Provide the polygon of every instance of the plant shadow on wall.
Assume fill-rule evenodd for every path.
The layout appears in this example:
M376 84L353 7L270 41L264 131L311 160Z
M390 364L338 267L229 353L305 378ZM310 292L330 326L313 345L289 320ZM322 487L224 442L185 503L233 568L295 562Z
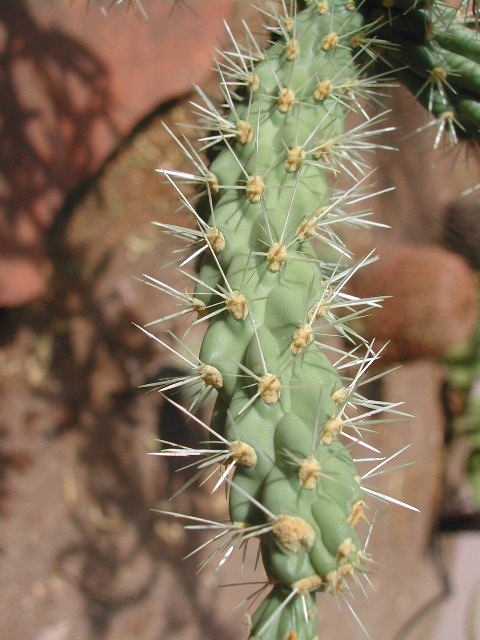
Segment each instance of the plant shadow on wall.
M0 2L0 25L5 36L1 50L2 70L0 89L0 101L2 105L2 153L0 157L0 172L2 180L9 189L0 199L0 205L5 208L11 221L17 210L32 211L36 203L57 183L59 170L67 162L75 172L87 170L93 156L90 146L91 132L101 121L113 127L109 114L111 99L107 69L81 42L54 27L44 28L36 22L24 0ZM31 65L38 74L38 85L27 88L21 84L20 68ZM38 120L42 117L41 106L52 114L51 128L42 141ZM68 137L62 136L62 142L68 144L60 158L55 141L63 132L72 134ZM80 101L70 89L75 87L86 96Z
M68 223L57 225L50 248L56 274L48 297L33 307L6 312L2 338L4 347L24 330L34 332L34 338L49 334L51 338L51 360L46 380L34 391L55 417L54 408L60 408L59 419L51 421L50 440L64 443L73 456L66 469L64 495L68 516L75 527L75 535L61 545L54 570L81 594L92 640L106 637L117 614L149 600L168 574L175 574L176 589L181 592L189 612L189 616L180 615L169 599L165 614L154 619L159 629L181 633L193 620L205 637L229 638L229 629L220 623L201 599L203 586L195 577L195 563L181 563L182 558L194 550L199 542L151 510L159 503L165 508L165 503L181 486L186 478L174 472L183 464L168 459L163 465L156 457L154 478L147 477L148 452L159 448L153 437L180 439L186 446L193 444L195 436L180 414L167 403L137 387L168 375L179 375L159 361L151 344L144 341L134 324L141 324L143 320L123 305L109 284L101 294L102 283L112 278L112 265L115 255L107 249L96 259L92 260L87 243L69 247L66 237ZM197 490L184 498L184 508L195 514L210 507L205 491ZM0 499L7 492L3 474L16 466L14 456L0 451ZM148 421L156 425L157 433L140 434L142 423Z
M72 264L86 265L88 260L81 250L74 254L57 244L56 271L59 275L52 303L55 308L55 316L62 319L63 326L54 339L52 376L63 383L53 399L65 403L65 418L57 425L52 437L61 438L68 432L76 431L79 438L77 469L78 494L69 505L70 516L78 532L78 541L65 546L57 558L60 574L75 583L83 596L93 638L104 638L116 613L151 598L153 589L167 569L174 572L191 609L191 618L195 619L207 637L227 637L227 629L217 626L213 614L198 601L201 586L195 578L195 564L183 565L183 571L178 570L182 557L191 552L196 544L194 539L187 537L169 522L165 529L152 507L168 499L179 487L182 481L174 472L182 465L170 461L160 468L156 457L154 480L145 477L145 465L148 451L156 448L153 439L139 449L138 427L142 420L142 401L152 402L152 396L145 397L145 389L137 390L138 382L147 383L169 374L164 365L151 369L148 378L137 378L154 360L152 346L139 339L139 331L133 324L141 321L124 308L112 316L109 301L98 299L95 294L96 284L108 270L110 257L104 256L95 264L74 275L69 268ZM154 401L153 415L157 414L158 438L171 439L174 432L187 446L192 443L191 425L187 427L183 418L168 405ZM172 633L181 630L189 622L171 607L167 620L160 621ZM82 331L82 323L94 329L80 354L72 339L72 331ZM201 491L187 498L186 508L195 513L198 503L203 509ZM133 361L137 377L130 377L126 370ZM65 301L65 290L70 292Z
M78 178L89 174L96 165L94 136L100 131L110 131L116 138L116 128L112 120L112 98L109 74L103 63L79 40L57 27L41 25L25 0L5 0L0 3L0 55L2 70L0 77L0 132L2 139L2 149L0 155L0 259L35 264L37 268L45 265L45 253L42 240L44 231L52 224L54 216L61 205L65 189L73 188ZM40 276L31 267L30 278L34 280ZM26 289L33 286L31 282L25 282ZM9 287L8 280L2 286ZM20 294L13 292L14 298Z

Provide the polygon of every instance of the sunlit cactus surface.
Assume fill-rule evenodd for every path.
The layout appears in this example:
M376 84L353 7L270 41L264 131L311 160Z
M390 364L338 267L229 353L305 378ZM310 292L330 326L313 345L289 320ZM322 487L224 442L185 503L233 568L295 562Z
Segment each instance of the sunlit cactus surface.
M217 54L216 65L223 104L217 104L201 90L194 106L199 135L198 145L179 132L168 131L185 156L185 170L160 169L193 219L189 228L158 223L159 228L186 243L176 263L191 288L187 294L152 276L144 279L180 305L179 310L155 321L144 331L175 356L185 375L157 382L155 388L208 435L208 444L199 443L198 448L166 444L159 455L183 456L194 463L192 482L212 476L215 491L225 484L228 491L230 523L217 522L172 512L189 526L211 531L211 541L203 549L202 563L223 564L233 551L257 541L265 573L261 603L249 621L250 638L258 640L312 640L317 637L316 594L330 594L361 623L351 604L350 592L368 589L372 560L367 546L374 519L374 499L415 509L375 490L375 479L403 450L381 453L367 442L371 427L403 414L396 404L366 398L365 385L379 374L370 368L380 354L354 331L350 321L376 310L382 298L359 299L347 291L350 279L376 259L372 253L355 259L343 242L345 227L361 230L377 225L371 209L375 201L374 151L387 148L384 135L390 130L384 101L397 76L430 112L435 144L456 144L459 138L479 139L480 40L476 34L475 6L465 5L455 11L440 2L366 1L357 9L354 0L312 1L297 6L292 2L266 3L261 10L269 29L269 46L256 39L247 25L238 37L229 30L230 48ZM199 355L188 347L188 335L161 334L162 323L183 316L206 329ZM198 418L199 403L211 394L216 399L210 424ZM323 596L322 607L335 606ZM172 397L173 390L188 392Z

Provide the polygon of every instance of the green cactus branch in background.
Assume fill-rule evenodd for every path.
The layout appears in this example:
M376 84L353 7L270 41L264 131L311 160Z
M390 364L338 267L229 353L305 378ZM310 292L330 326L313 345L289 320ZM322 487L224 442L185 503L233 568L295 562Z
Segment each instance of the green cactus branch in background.
M465 439L468 443L470 449L465 471L467 479L470 485L477 512L480 513L480 317L478 317L476 330L470 339L454 348L446 359L447 371L446 378L447 388L459 394L461 399L460 411L451 408L453 433L455 437ZM446 247L464 257L480 278L480 202L472 203L456 202L449 206L445 213L442 234L442 240Z
M377 499L413 508L378 492L369 482L405 449L384 457L363 439L372 425L385 421L385 414L403 415L396 404L365 398L364 386L372 377L368 369L380 355L351 329L350 321L380 306L382 298L358 299L345 290L354 273L376 259L371 253L356 263L342 240L342 227L365 228L375 225L368 205L375 194L366 155L379 148L387 111L376 112L390 83L391 66L398 67L399 40L412 36L395 30L396 15L379 21L374 4L359 12L352 0L331 1L312 1L298 14L292 3L268 4L264 11L274 43L265 52L246 25L242 45L230 32L231 50L219 53L216 62L224 104L219 108L199 89L200 103L193 107L201 130L200 147L215 157L209 167L188 139L170 132L191 166L184 171L161 170L194 220L194 229L159 223L160 229L187 243L177 266L194 290L188 295L151 276L146 281L181 304L180 311L150 323L155 325L179 316L193 317L192 324L208 325L198 357L178 336L160 337L144 330L182 363L186 375L156 383L159 393L188 388L191 398L188 407L167 399L208 433L209 445L194 449L170 444L159 455L192 457L198 467L192 480L209 475L217 479L215 490L225 483L229 492L230 524L173 514L212 534L205 561L224 563L232 551L257 538L266 575L264 600L250 621L250 638L257 640L312 640L317 637L315 593L332 593L357 617L343 591L367 585L371 561L367 546L373 519L366 511L367 500ZM438 46L449 47L447 79L429 86L430 64L437 64L428 42L411 59L417 84L416 92L432 113L445 121L447 108L455 113L451 120L454 132L478 137L477 68L458 60L457 39L444 36ZM216 400L209 426L194 414L201 400L213 392ZM184 194L185 184L198 187L204 204L196 207ZM423 10L411 10L401 20L412 19L416 25ZM195 259L200 264L194 276L183 268ZM329 339L334 331L351 349ZM428 24L444 24L434 11ZM361 534L356 531L362 520L368 521ZM477 41L468 39L468 46L476 50ZM200 213L205 204L209 215Z
M478 34L478 9L474 3L464 1L457 10L437 0L367 0L362 8L367 21L379 24L377 36L388 43L378 62L380 68L385 69L391 68L395 70L395 76L414 94L416 98L440 123L435 147L439 146L443 131L447 131L453 144L460 138L480 142L480 38Z
M479 395L480 377L480 319L479 321L477 331L468 343L459 346L451 352L446 362L448 368L446 380L449 388L459 393L464 399L464 404L462 412L454 417L452 426L454 435L459 438L465 438L470 446L470 451L466 468L466 477L471 487L474 500L476 504L477 512L480 512L480 399Z

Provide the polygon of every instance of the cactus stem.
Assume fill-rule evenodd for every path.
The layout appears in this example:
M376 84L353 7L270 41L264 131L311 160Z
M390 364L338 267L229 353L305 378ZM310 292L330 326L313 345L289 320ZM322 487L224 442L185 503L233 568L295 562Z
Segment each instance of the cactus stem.
M297 596L299 595L299 592L294 588L279 606L275 609L271 615L257 632L259 638L263 633L281 613L286 606Z
M316 0L299 15L283 0L278 11L270 4L265 14L274 24L266 28L276 36L271 53L263 53L245 24L245 45L238 44L227 27L232 46L215 59L225 111L221 112L201 90L193 109L198 119L194 129L204 126L210 131L201 141L203 150L219 143L210 171L185 137L173 139L192 164L190 172L160 171L178 193L181 206L195 216L195 230L160 224L161 229L195 248L181 266L198 257L199 277L184 274L196 284L194 294L182 294L154 279L146 282L176 299L181 309L168 317L182 317L194 312L199 316L191 325L212 318L197 359L176 336L175 349L154 337L189 369L188 374L155 383L159 392L185 387L195 392L190 410L172 403L209 433L212 450L168 445L160 454L193 458L194 478L202 483L216 475L215 492L223 483L228 489L231 526L193 518L187 528L210 529L213 537L191 553L212 545L202 567L215 557L225 564L235 547L246 546L251 537L261 539L260 550L269 580L259 589L273 588L255 614L249 629L252 640L312 640L315 636L313 591L325 591L342 598L360 626L364 629L348 601L355 582L362 590L373 561L365 552L375 520L374 516L364 546L353 527L363 519L368 497L417 510L364 484L378 475L395 470L390 464L406 447L387 457L362 440L377 425L405 416L398 403L368 400L362 393L364 385L385 375L367 373L383 351L359 336L350 323L382 304L383 297L359 298L346 291L356 271L377 259L371 252L352 268L343 266L351 257L336 226L341 222L354 230L372 227L370 208L362 202L389 189L372 194L365 181L372 175L364 153L388 148L377 137L393 129L382 124L389 111L370 117L370 107L378 107L385 90L391 86L390 69L372 76L372 67L383 69L402 55L407 30L399 31L399 45L375 37L397 30L397 6L380 10L384 17L368 24L366 6L360 14L348 0L337 6ZM449 98L458 80L435 54L412 82L415 90L426 80L422 102L430 102L440 120L437 141L446 133L452 138L459 133L457 117L469 131L470 105ZM192 414L194 404L217 388L218 394L210 428ZM183 184L197 187L210 208L210 215L200 217L182 192ZM332 330L354 346L343 349L327 344ZM331 185L332 177L352 178L354 185L343 192ZM349 111L361 116L361 124L351 127L344 118ZM368 449L363 457L352 458L355 444ZM366 473L354 466L359 462L367 463ZM455 70L454 55L445 58ZM317 240L325 251L317 254Z
M196 117L199 123L198 125L188 125L188 128L201 131L216 131L219 133L201 138L198 141L204 143L200 150L208 149L211 146L221 142L223 138L234 138L240 145L245 146L253 140L253 129L248 119L250 113L247 109L246 119L240 119L235 108L235 104L231 98L229 89L224 77L219 63L216 61L217 70L221 77L221 81L220 86L223 94L230 108L236 119L232 121L228 119L218 111L203 91L196 85L195 89L206 106L191 102L192 108L192 112ZM192 155L195 161L202 163L197 154L187 139L184 140L189 149L188 153ZM178 140L174 137L178 144Z
M346 400L348 397L348 392L346 389L342 388L334 393L332 396L332 400L333 400L335 404L343 404Z

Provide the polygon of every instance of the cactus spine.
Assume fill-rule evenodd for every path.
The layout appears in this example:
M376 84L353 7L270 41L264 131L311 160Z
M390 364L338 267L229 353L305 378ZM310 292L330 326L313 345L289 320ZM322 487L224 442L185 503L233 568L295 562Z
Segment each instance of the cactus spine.
M388 65L401 69L395 74L427 110L439 120L440 126L436 146L440 144L441 134L446 129L453 144L460 138L480 141L480 39L478 35L478 9L475 2L462 2L458 10L436 0L367 0L363 9L368 20L375 20L380 26L377 36L389 43L382 56L380 65L383 69Z
M351 256L339 236L342 224L358 227L370 225L369 211L355 206L371 197L365 189L370 175L363 153L374 150L384 115L371 116L368 100L378 103L382 87L388 83L382 74L368 78L366 74L379 59L376 25L369 28L351 0L333 3L314 1L300 13L270 6L267 14L273 21L274 44L265 53L246 27L246 43L242 49L232 36L232 51L220 54L217 65L226 110L221 111L199 90L203 103L195 107L202 128L211 132L200 141L217 154L209 168L189 143L172 135L193 165L193 174L162 170L197 223L195 230L159 225L197 248L182 264L199 257L198 275L187 275L196 286L193 294L184 294L153 278L148 281L181 302L183 310L167 318L196 312L198 323L210 321L198 358L177 338L175 348L156 338L192 370L184 377L157 383L160 392L187 385L195 396L188 409L170 400L209 433L210 449L190 449L180 446L163 450L163 455L200 456L198 475L219 472L217 486L228 484L231 524L203 522L213 532L211 557L227 558L232 549L258 537L270 591L250 622L252 640L313 640L316 636L315 593L341 594L349 583L367 579L369 556L355 528L364 515L367 497L391 500L368 486L369 478L400 451L361 475L352 457L352 447L371 447L363 441L364 430L381 412L401 413L391 404L366 399L361 392L369 367L378 356L369 345L346 352L329 344L327 336L334 328L345 340L358 340L348 321L380 304L380 299L361 300L344 292L354 272L374 259L369 254L356 266L345 266ZM185 197L179 183L200 184L209 215L201 215ZM192 414L200 399L213 390L217 396L210 426ZM359 125L345 126L345 115L355 111ZM344 190L331 182L340 176L351 182ZM333 365L326 354L330 352L338 361Z

